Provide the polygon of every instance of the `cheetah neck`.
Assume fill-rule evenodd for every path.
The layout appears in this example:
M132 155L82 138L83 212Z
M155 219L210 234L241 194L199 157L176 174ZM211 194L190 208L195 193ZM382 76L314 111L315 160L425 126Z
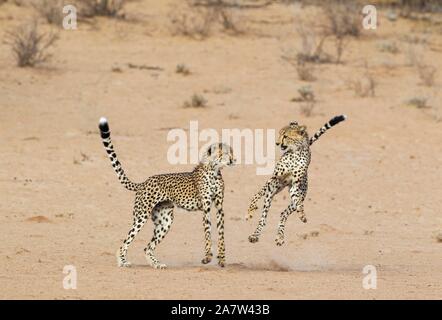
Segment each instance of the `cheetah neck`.
M211 162L207 163L201 162L195 167L194 172L200 172L215 176L219 175L220 171L221 168L217 167L214 163Z

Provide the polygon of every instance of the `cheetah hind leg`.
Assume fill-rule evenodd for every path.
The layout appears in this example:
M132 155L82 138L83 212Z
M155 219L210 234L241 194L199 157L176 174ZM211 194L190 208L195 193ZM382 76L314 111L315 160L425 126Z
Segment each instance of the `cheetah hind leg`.
M142 202L137 198L135 202L134 213L134 218L133 225L127 235L126 239L124 240L122 246L118 250L116 254L117 262L118 267L130 267L131 263L126 258L129 245L131 244L135 237L138 233L145 223L147 219L146 208L144 205L140 204Z
M152 212L152 218L154 225L154 234L150 242L145 250L146 257L149 264L153 267L157 269L164 269L168 267L164 264L159 262L159 261L154 255L154 251L156 247L163 239L170 229L173 221L173 210L174 206L171 202L166 202L160 204L156 206Z

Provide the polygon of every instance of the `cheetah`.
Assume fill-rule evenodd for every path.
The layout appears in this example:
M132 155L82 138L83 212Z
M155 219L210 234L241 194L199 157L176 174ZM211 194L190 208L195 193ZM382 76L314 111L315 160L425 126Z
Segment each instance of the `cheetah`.
M149 218L153 221L154 228L153 237L144 250L147 261L153 267L157 269L164 269L167 265L160 263L154 255L154 250L167 234L173 222L174 216L173 211L175 206L190 211L203 211L203 223L205 239L205 255L201 262L206 265L211 261L213 256L212 252L210 210L213 203L217 211L216 216L216 222L218 233L218 266L225 267L224 220L223 204L224 194L224 183L221 173L223 167L234 165L236 161L234 157L232 148L228 145L223 143L212 144L205 152L199 164L190 172L173 173L156 175L150 177L142 183L134 183L126 176L114 150L110 136L110 130L106 118L101 118L99 124L100 134L106 151L120 182L126 189L135 192L135 202L133 212L133 225L123 243L117 252L117 263L119 267L129 267L130 263L126 258L129 245Z
M254 211L258 209L257 201L264 196L262 214L257 227L253 234L248 238L251 243L257 243L263 229L266 224L267 214L274 196L288 186L291 202L287 208L280 215L280 221L278 227L277 235L275 239L276 245L281 246L284 244L284 234L285 224L290 214L296 211L299 215L301 221L306 223L307 219L304 212L304 201L308 187L308 168L311 156L310 146L323 134L329 129L340 122L346 119L346 115L340 115L333 118L316 132L313 137L309 138L305 125L300 125L296 122L292 122L280 130L278 139L275 145L280 146L283 153L280 159L276 164L273 174L257 194L255 194L251 201L246 218L246 220L252 219Z

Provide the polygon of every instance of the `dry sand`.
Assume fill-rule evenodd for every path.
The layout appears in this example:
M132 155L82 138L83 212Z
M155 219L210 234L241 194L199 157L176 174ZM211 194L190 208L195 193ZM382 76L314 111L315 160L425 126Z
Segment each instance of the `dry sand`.
M282 52L296 47L300 40L295 30L297 12L288 6L276 4L260 9L240 10L248 31L244 35L233 36L215 31L208 39L201 41L170 35L168 13L178 1L143 0L128 3L126 20L96 18L93 23L80 23L77 31L62 31L51 62L39 68L17 68L7 46L0 43L0 298L49 299L137 298L148 299L415 299L440 299L442 295L442 244L436 237L442 230L442 129L440 121L442 74L438 73L433 87L421 86L415 68L407 65L408 43L403 40L406 35L426 38L429 43L423 47L423 59L440 70L442 65L442 36L440 28L426 29L402 18L392 23L381 13L379 28L349 42L341 65L325 64L316 66L317 81L311 83L318 101L313 117L302 116L298 103L290 102L304 82L299 81L294 68L281 59ZM114 254L130 226L133 195L119 184L103 149L97 130L98 119L104 115L109 119L115 147L126 173L135 182L157 173L190 170L192 165L170 165L166 157L169 144L166 139L169 128L188 128L190 120L198 120L200 129L247 128L278 129L290 120L302 122L313 132L332 116L346 113L349 119L321 138L312 148L309 192L305 207L309 223L303 224L293 215L286 226L286 244L280 248L273 243L279 214L289 203L286 191L277 196L270 211L268 224L259 243L251 245L246 239L256 226L257 216L251 223L244 220L250 198L268 177L255 174L256 165L242 165L224 170L227 265L224 269L199 264L203 254L203 231L201 214L177 210L171 231L157 250L157 257L170 267L165 271L153 270L146 263L142 252L152 233L151 223L145 225L128 252L133 268L117 268ZM348 88L347 80L363 75L366 59L377 82L376 97L361 98ZM0 6L0 34L30 18L32 9L8 3ZM378 278L376 291L362 288L364 265L376 265ZM63 290L64 265L74 265L78 273L77 290ZM194 93L202 93L209 102L205 109L182 108L183 103ZM405 101L416 96L428 96L431 109L421 110L405 105ZM379 42L385 40L397 42L401 52L394 54L379 51ZM176 75L175 66L184 62L193 73L188 76ZM159 67L163 70L141 70L129 68L128 63ZM117 66L122 72L111 72Z

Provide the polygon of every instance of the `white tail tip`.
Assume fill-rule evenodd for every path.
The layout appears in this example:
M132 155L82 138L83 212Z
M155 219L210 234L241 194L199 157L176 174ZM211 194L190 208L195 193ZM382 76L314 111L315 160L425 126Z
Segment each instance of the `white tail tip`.
M99 121L100 124L103 124L107 123L107 119L105 117L101 117Z

